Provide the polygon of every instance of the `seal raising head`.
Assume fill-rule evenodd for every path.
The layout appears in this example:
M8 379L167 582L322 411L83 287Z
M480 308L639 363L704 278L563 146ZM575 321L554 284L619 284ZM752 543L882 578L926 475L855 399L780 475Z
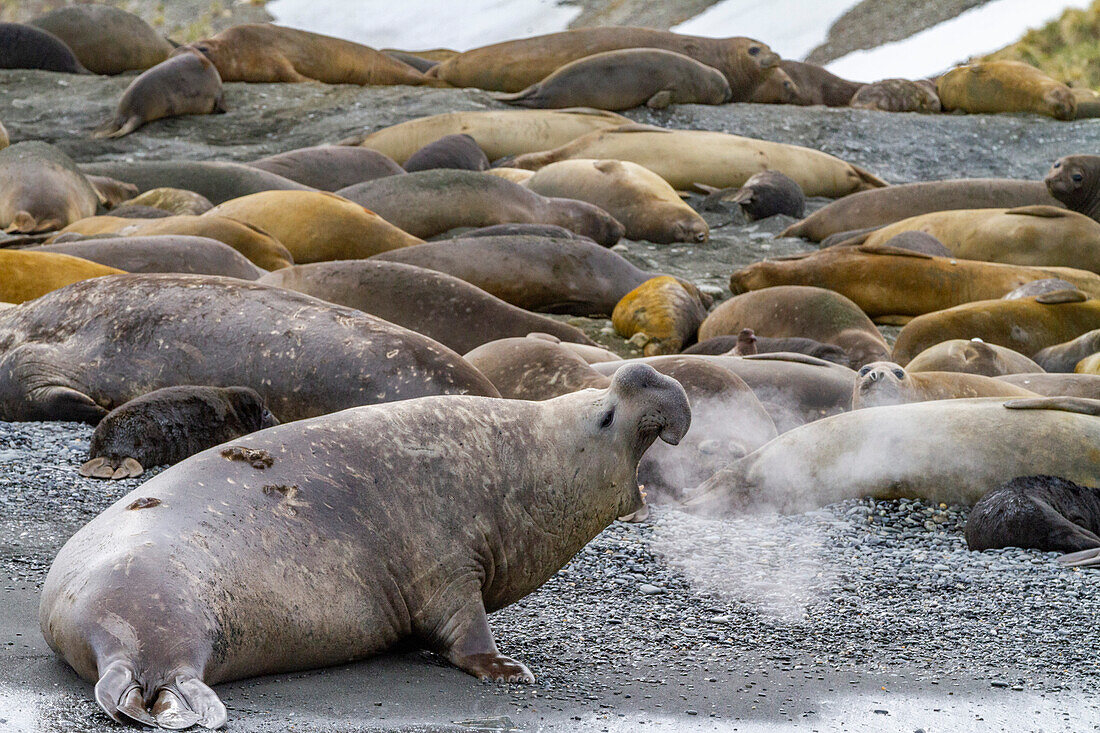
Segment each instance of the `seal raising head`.
M907 373L901 366L892 362L880 361L864 365L859 371L853 394L853 409L896 404L910 401L903 396L909 389Z

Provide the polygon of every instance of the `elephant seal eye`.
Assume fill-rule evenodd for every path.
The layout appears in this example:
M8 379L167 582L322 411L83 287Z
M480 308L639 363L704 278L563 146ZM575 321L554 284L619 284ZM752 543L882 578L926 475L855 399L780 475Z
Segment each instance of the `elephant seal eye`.
M905 377L905 373L902 369L897 369L893 371L895 375L898 379L902 379Z
M760 52L760 48L755 46L749 49L748 53L753 56L757 56Z
M1083 179L1083 175L1079 173L1074 173L1071 177L1074 182L1081 182Z
M1062 164L1061 161L1056 161L1053 166L1055 169L1060 168Z
M864 366L859 370L858 375L862 377L866 376L870 372L871 368L870 366Z
M602 419L600 423L600 428L603 429L609 428L614 419L614 409L609 409L605 414Z

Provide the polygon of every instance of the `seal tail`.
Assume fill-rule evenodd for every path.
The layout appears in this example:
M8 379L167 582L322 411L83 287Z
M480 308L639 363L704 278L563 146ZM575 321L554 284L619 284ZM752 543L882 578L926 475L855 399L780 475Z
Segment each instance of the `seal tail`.
M95 700L115 722L158 727L171 730L182 730L197 724L213 730L225 725L227 718L226 708L214 691L194 675L181 674L153 689L138 679L133 663L125 660L116 660L106 668L95 686Z
M857 165L850 164L852 169L854 170L861 184L860 191L864 190L868 190L876 188L888 187L890 184L886 181L863 168Z
M129 134L139 128L142 124L141 118L137 116L132 116L124 120L120 117L116 116L103 124L93 132L92 138L119 138Z
M520 106L532 108L539 108L544 106L545 100L538 95L538 85L533 85L523 90L513 93L500 93L490 94L490 97L497 101L499 101L516 106Z

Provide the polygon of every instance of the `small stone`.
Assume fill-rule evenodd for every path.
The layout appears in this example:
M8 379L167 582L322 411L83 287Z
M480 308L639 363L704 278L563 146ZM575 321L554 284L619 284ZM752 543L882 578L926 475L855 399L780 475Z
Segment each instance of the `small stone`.
M651 584L643 583L638 585L638 591L645 595L654 595L663 594L666 590Z

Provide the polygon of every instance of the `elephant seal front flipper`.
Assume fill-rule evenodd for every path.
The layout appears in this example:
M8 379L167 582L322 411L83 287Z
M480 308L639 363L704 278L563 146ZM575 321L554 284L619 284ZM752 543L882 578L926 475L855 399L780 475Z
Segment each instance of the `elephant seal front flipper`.
M1003 405L1009 409L1034 409L1057 410L1095 416L1100 416L1100 400L1080 397L1061 396L1059 397L1045 397L1010 400Z

